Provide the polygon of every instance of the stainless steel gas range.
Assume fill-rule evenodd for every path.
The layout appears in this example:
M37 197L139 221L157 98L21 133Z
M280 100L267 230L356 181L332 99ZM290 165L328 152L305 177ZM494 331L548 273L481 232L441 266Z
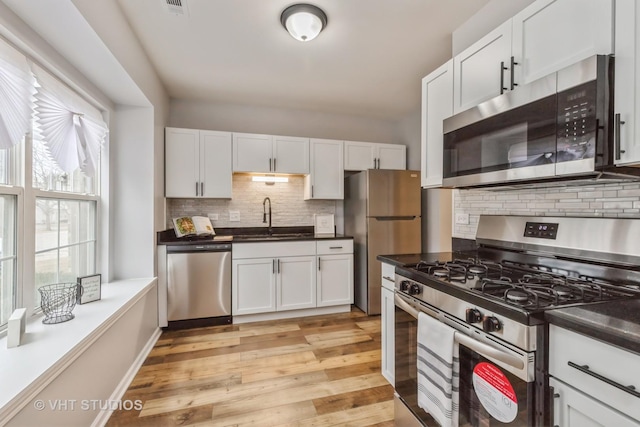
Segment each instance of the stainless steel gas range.
M477 251L425 254L417 264L396 268L395 288L395 359L396 421L404 425L438 425L432 416L418 405L418 377L425 374L419 367L417 352L419 331L417 319L423 312L454 330L452 345L456 348L454 383L452 395L456 397L445 412L454 413L451 425L470 426L540 426L551 425L551 393L548 383L548 329L543 314L546 310L573 305L606 303L623 299L640 298L640 219L493 216L481 216L477 233ZM430 343L420 343L428 349Z

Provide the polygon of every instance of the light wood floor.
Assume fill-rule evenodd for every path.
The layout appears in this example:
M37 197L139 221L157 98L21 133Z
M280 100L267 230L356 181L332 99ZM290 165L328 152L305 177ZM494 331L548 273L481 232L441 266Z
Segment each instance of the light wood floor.
M380 316L369 317L355 308L351 313L247 324L164 332L130 386L123 399L142 401L142 410L115 411L107 426L179 426L194 425L221 426L393 426L393 389L380 374Z

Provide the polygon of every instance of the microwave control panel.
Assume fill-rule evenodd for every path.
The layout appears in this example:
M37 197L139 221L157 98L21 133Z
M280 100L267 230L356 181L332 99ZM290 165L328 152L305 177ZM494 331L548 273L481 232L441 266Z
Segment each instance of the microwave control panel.
M559 223L526 222L524 237L529 237L550 239L555 240L557 236L558 227Z
M569 161L595 157L595 150L597 126L596 103L596 95L597 89L595 80L558 93L557 152L559 161Z

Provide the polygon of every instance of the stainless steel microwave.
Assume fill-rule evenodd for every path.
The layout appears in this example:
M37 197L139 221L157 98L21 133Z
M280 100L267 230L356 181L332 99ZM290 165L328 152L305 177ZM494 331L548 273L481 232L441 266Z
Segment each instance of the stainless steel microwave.
M614 161L616 146L613 136L613 77L614 57L605 55L596 55L550 75L506 93L444 120L443 175L443 187L478 187L509 183L539 182L590 177L600 177L611 172L623 174L631 168L615 168Z

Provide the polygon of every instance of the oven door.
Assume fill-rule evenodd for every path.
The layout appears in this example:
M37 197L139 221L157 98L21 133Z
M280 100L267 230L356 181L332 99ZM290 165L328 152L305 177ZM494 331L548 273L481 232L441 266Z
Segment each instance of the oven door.
M438 426L437 422L417 404L417 344L418 312L421 311L437 318L455 329L460 361L459 412L459 426L535 426L535 412L534 354L521 351L496 343L492 344L467 336L465 329L470 327L450 318L436 309L403 294L397 292L395 296L395 386L397 396L406 409L424 426Z
M443 172L443 186L460 187L551 177L555 176L556 148L556 114L557 108L556 97L555 74L495 98L449 118L444 121Z

